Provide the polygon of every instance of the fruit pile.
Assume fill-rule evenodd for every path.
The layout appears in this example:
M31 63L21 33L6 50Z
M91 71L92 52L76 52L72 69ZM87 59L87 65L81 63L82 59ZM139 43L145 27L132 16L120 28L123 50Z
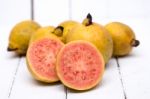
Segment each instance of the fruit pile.
M89 13L86 18L80 23L76 21L70 20L65 21L61 23L56 27L52 26L42 27L37 23L31 20L18 23L12 30L9 37L9 42L7 50L16 52L19 56L26 55L27 66L33 77L37 80L42 82L49 83L56 82L60 80L64 85L72 89L77 90L87 90L92 88L99 84L102 79L105 67L111 57L117 57L124 56L128 55L131 51L133 47L139 46L139 41L135 37L134 33L130 27L120 22L111 22L104 26L92 21L92 17Z

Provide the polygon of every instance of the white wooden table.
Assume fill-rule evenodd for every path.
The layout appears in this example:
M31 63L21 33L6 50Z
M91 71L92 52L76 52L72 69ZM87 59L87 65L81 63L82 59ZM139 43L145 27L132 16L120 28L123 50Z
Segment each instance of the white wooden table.
M150 0L33 0L0 0L0 99L150 99L150 51L150 5ZM107 65L102 82L99 86L92 90L84 92L75 92L64 87L61 83L53 84L42 84L34 80L28 71L26 64L25 57L17 57L11 52L7 52L7 48L9 32L15 24L23 20L30 19L32 18L43 26L52 25L57 26L61 22L65 20L71 19L76 20L81 22L86 15L89 11L93 16L93 20L104 25L111 21L120 21L125 23L132 27L135 32L138 39L140 40L141 44L138 48L134 48L130 55L126 57L117 59L113 58L110 61Z

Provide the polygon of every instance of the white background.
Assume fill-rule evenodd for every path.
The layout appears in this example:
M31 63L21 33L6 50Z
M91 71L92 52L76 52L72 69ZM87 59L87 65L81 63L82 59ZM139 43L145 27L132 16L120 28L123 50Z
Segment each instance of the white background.
M150 0L34 0L34 13L31 14L31 0L0 0L0 99L150 99L150 67L149 63L150 57L150 34ZM124 23L130 26L134 31L136 35L137 39L139 39L141 43L139 47L133 49L130 55L125 57L116 59L112 58L107 65L102 82L95 88L91 90L83 92L79 92L73 91L65 87L61 83L51 84L43 84L38 82L34 80L26 68L26 64L25 57L15 57L14 53L10 52L7 52L8 38L10 32L13 26L17 23L24 20L31 19L31 15L34 14L34 20L43 26L51 25L56 26L62 21L72 19L81 22L86 17L87 13L91 13L94 21L104 25L110 22L115 21L119 21Z

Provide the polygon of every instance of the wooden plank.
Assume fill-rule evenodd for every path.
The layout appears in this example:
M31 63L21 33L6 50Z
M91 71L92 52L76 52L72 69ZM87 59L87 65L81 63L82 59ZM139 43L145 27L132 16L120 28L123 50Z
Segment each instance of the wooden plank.
M53 25L51 26L56 26L61 22L69 19L69 4L68 0L52 0L54 1L48 0L42 0L44 1L40 0L35 0L35 5L34 3L35 7L34 9L35 16L34 14L35 18L35 21L39 22L42 26ZM47 87L46 85L46 87L50 90L47 92L48 96L46 99L50 98L57 99L66 99L66 89L61 83L59 84L55 84L52 86ZM53 94L50 94L51 93Z
M120 70L122 76L123 84L126 93L127 99L149 99L150 97L150 77L149 78L150 72L149 73L150 69L149 63L150 55L149 50L150 52L150 48L149 41L150 43L149 34L150 30L148 30L150 23L150 19L146 19L142 18L144 19L128 20L126 20L126 24L127 22L134 30L136 34L137 38L138 39L139 39L141 43L139 47L133 49L133 50L129 56L121 58L119 58Z
M1 66L0 73L0 79L1 77L0 86L0 99L8 99L6 98L10 97L12 89L14 82L16 76L15 75L16 73L19 60L19 57L16 57L14 53L12 52L7 52L8 42L8 40L9 34L12 28L16 23L22 21L20 20L28 19L30 18L29 13L29 5L28 7L29 1L25 0L26 1L18 0L12 0L14 1L8 0L2 0L0 4L0 17L1 15L0 22L0 28L1 26L0 33L0 52L1 57L0 58L0 68Z
M12 26L13 26L17 23L23 20L30 19L30 0L22 1L24 0L12 0L14 1L8 0L3 0L2 2L1 0L0 7L0 13L1 11L0 16L1 16L0 21L0 25L2 26L6 26L6 27L10 26L11 27L7 29L11 30L9 29L12 28Z
M67 97L69 97L66 99L90 99L94 98L99 99L124 99L124 95L122 90L122 86L120 82L120 79L118 71L117 66L115 59L111 59L109 63L107 65L104 75L102 82L95 88L91 90L84 92L75 92L71 90L68 89Z
M150 4L149 0L109 0L108 9L109 13L109 17L118 18L122 17L123 18L138 18L136 17L140 18L144 16L145 17L149 18L150 16L149 11L150 13L149 4Z
M35 16L35 20L40 23L40 24L44 26L49 25L57 26L60 22L64 21L69 19L69 4L68 0L52 0L54 1L48 0L35 0L35 11L34 9Z
M43 84L38 82L34 79L33 78L29 72L27 68L25 57L23 57L20 62L18 69L18 71L16 75L16 79L15 82L11 95L11 99L18 99L22 98L22 97L27 99L29 98L33 98L40 99L42 98L47 99L51 98L58 99L65 99L66 97L66 89L61 83L47 84ZM68 14L63 14L62 18L61 16L60 11L62 14L63 12L65 13L69 11L65 8L67 4L67 2L61 1L55 0L57 1L52 2L48 0L42 1L38 0L40 1L34 0L36 1L32 2L34 6L32 15L32 18L36 21L42 24L43 25L57 24L58 20L64 20L64 18L68 18ZM58 9L57 6L62 7L59 11L58 13L56 13L53 11L55 6L57 10ZM50 18L50 22L49 20ZM51 16L53 17L50 17Z
M72 9L71 14L73 16L71 16L73 20L78 20L76 21L82 22L84 18L85 18L88 13L91 13L92 17L93 15L93 19L94 21L98 20L102 20L104 18L108 17L108 8L105 6L108 4L108 0L85 0L87 1L83 0L69 0L71 1L71 5L73 6L69 7Z
M47 99L51 98L58 99L64 99L66 95L64 86L60 83L52 84L44 84L40 83L33 79L33 78L26 67L27 67L25 57L23 57L20 62L18 68L18 72L16 73L16 77L15 81L11 94L11 99L19 99L23 97L26 98L31 98L40 99L42 98ZM48 20L44 22L48 22L49 16L47 15L49 14L44 12L49 10L47 9L55 9L51 7L51 2L47 1L36 1L34 2L30 2L35 6L31 8L33 8L31 15L33 20L43 23L41 22L45 23L40 19ZM57 18L60 17L55 14L56 15L55 18ZM53 13L51 14L54 14L54 10ZM46 3L47 5L45 5ZM49 3L50 5L48 5ZM54 7L54 5L52 6ZM61 10L63 10L62 8ZM44 10L46 11L43 11ZM23 92L20 92L21 91Z
M107 67L105 71L103 79L101 84L94 89L86 92L78 93L74 92L70 90L69 89L67 95L68 99L79 99L77 98L88 99L94 98L101 99L101 98L108 99L124 99L124 95L121 83L120 76L118 71L117 64L115 59L111 59L109 63L108 62ZM72 19L77 20L81 22L82 22L83 18L85 18L87 14L87 13L91 13L93 17L93 21L100 23L101 21L99 20L106 19L108 16L107 10L108 11L107 5L108 1L104 0L98 1L100 0L90 0L86 1L78 0L72 0ZM102 21L105 22L106 20Z
M1 35L0 38L0 43L1 41L0 48L0 56L1 54L0 61L0 79L1 77L0 86L0 99L6 99L9 95L9 94L11 91L12 84L14 77L15 72L18 64L19 58L14 55L15 54L11 52L7 52L8 38L7 40L8 36L9 30L6 30L9 28L3 28L0 30L1 34L3 33L2 37Z
M37 81L32 77L27 68L26 61L25 57L24 56L21 60L19 65L17 74L15 82L12 93L11 94L11 99L21 99L23 97L25 99L30 99L28 98L37 99L52 99L50 98L57 99L65 99L65 90L64 85L63 87L61 83L47 84L41 83Z

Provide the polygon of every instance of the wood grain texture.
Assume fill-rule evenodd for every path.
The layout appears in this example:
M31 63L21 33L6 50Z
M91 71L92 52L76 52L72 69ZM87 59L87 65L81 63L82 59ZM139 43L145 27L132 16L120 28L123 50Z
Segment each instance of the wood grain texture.
M12 0L14 1L8 0L1 0L0 3L0 17L1 15L0 22L0 40L1 44L0 45L0 69L0 79L1 77L0 86L0 99L6 99L10 97L11 95L11 94L15 80L17 71L18 71L18 67L20 59L19 57L15 57L17 56L12 52L7 52L8 42L9 34L11 30L14 25L22 20L29 19L30 17L30 13L29 4L30 4L29 0L24 0L26 1L20 0Z
M77 92L70 90L68 90L68 98L66 99L93 99L91 98L100 99L102 98L107 99L124 99L124 95L122 90L122 86L120 80L118 71L117 67L117 63L116 63L115 59L111 59L109 63L107 64L103 79L101 83L95 88L91 90L84 92Z
M122 79L124 83L124 87L126 92L127 98L128 99L147 99L150 97L149 92L150 94L150 84L149 86L150 80L149 76L150 74L150 68L148 62L149 64L150 55L149 50L150 52L150 48L149 41L150 43L149 34L150 30L147 29L150 24L150 19L145 20L143 19L139 20L127 20L125 21L131 25L129 26L132 26L136 34L137 38L138 39L139 39L141 43L138 47L133 49L129 56L123 58L119 58L120 70L122 75ZM136 23L138 24L135 24Z
M9 99L21 99L19 98L28 99L30 98L35 99L42 99L40 98L47 99L52 99L50 98L59 99L65 99L65 90L64 85L63 87L61 83L46 84L36 81L31 75L27 68L26 63L25 57L21 58L21 61L19 65L18 71L16 77L15 83L11 94L11 98Z

